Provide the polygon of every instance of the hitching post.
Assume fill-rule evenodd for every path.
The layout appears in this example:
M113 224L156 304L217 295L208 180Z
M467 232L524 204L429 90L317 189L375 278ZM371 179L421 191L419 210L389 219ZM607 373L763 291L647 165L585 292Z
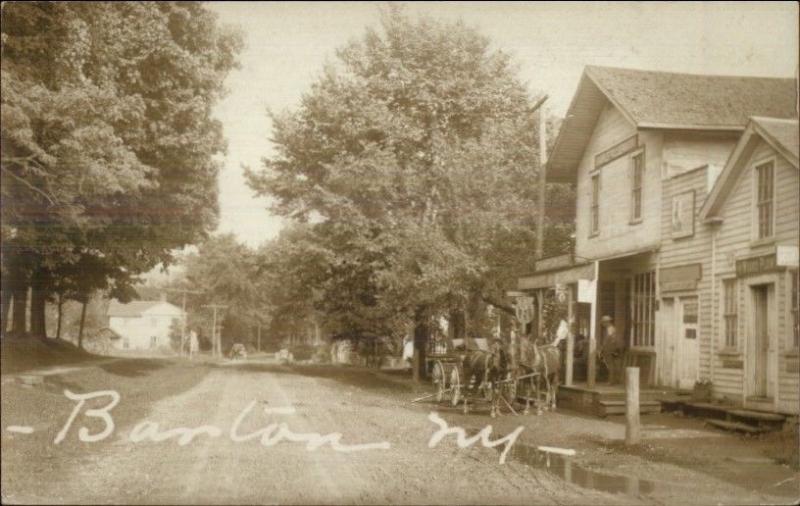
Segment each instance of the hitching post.
M628 367L626 370L626 434L625 441L626 445L634 445L640 443L640 420L639 397L639 367Z

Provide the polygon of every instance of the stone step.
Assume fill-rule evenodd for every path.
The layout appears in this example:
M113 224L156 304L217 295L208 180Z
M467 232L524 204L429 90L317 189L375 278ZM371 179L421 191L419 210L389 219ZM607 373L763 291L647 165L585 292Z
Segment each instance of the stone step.
M743 432L753 434L758 434L768 432L768 429L760 427L755 427L747 424L722 420L712 419L706 419L705 422L710 425L727 430Z

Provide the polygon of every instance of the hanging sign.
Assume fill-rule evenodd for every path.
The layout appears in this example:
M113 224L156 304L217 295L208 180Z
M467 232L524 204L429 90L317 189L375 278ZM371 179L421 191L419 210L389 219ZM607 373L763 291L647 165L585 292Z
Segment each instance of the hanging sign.
M521 324L527 324L531 322L533 318L534 308L534 301L533 297L518 297L516 300L516 305L515 309L516 313L516 317Z

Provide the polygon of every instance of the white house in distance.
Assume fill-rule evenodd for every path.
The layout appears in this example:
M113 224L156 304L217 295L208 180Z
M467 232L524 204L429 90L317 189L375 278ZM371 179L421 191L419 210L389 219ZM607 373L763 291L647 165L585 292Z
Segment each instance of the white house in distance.
M122 339L114 340L114 348L124 350L148 350L170 345L170 330L174 322L180 323L185 316L184 312L178 307L170 303L162 296L161 300L151 301L135 301L125 304L112 300L107 311L109 319L108 327L120 335Z

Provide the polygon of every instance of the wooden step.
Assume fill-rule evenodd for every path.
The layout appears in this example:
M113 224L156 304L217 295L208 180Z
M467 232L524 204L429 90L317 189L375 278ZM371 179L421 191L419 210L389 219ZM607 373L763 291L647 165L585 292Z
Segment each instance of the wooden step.
M785 420L785 416L779 414L745 410L730 410L729 413L734 416L741 418L770 422L782 422Z
M743 423L712 419L706 419L705 422L713 426L727 430L743 432L753 434L758 434L768 432L768 429L748 425Z
M626 413L626 405L625 401L600 401L597 405L598 415L602 417L610 415L620 415ZM656 401L640 401L639 409L640 414L661 413L661 403Z

